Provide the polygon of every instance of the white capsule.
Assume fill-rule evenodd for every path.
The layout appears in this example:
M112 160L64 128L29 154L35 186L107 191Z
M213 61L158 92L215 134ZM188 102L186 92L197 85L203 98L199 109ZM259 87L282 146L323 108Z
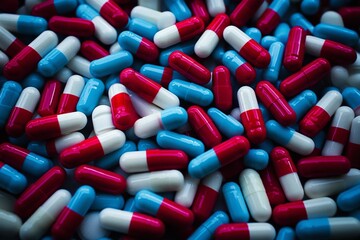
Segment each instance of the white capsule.
M78 233L81 239L84 240L95 240L108 237L110 234L110 232L106 230L101 226L100 219L100 213L98 212L93 212L86 214L79 228L78 229Z
M140 18L156 25L157 25L158 29L160 30L168 27L175 24L176 20L175 15L172 13L168 11L161 12L145 7L141 6L137 6L132 9L131 14L131 18Z
M54 140L54 144L56 152L56 154L60 154L63 150L76 144L84 140L85 140L85 138L83 134L79 132L74 132L67 135L65 135Z
M331 81L333 85L341 90L348 86L348 82L349 74L347 69L342 66L335 66L331 68L330 77Z
M298 175L297 172L293 172L280 177L279 180L283 190L286 197L289 201L298 201L303 199L304 195L304 190L302 186Z
M83 57L82 57L78 55L74 57L68 62L67 67L74 72L80 75L88 78L92 78L93 77L91 73L90 72L90 61L89 61Z
M303 202L306 212L308 219L323 217L330 217L335 215L337 210L337 206L335 201L332 199L328 197L324 197L320 198L310 199L303 201Z
M195 197L196 193L200 180L201 179L196 178L192 178L190 175L186 175L183 187L178 191L176 193L174 199L174 201L185 207L190 208L192 204Z
M226 10L225 5L223 0L206 0L207 10L208 8L209 14L213 17L214 17L218 14L223 13L225 13Z
M0 209L11 212L13 212L14 208L15 201L16 201L15 197L1 190L0 191Z
M95 134L98 135L115 129L115 127L112 121L111 107L104 105L99 105L93 110L92 115L92 121L94 129Z
M138 6L146 7L157 11L160 11L161 7L161 1L159 0L138 0Z
M158 112L160 112L162 109L153 104L148 102L141 98L133 92L129 91L129 94L131 98L135 111L140 115L138 116L144 117L152 114Z
M3 210L0 209L0 238L3 239L16 239L18 238L18 234L22 223L21 219L15 214L14 213Z

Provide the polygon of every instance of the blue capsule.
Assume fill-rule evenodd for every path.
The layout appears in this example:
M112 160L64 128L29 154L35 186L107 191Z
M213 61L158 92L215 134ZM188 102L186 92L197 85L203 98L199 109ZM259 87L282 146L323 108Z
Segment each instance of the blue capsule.
M130 141L126 141L123 146L119 149L106 155L100 159L96 160L95 162L95 166L105 169L111 169L118 165L119 163L120 156L127 152L134 151L136 151L137 150L136 145L134 142Z
M41 90L45 84L45 79L40 74L36 73L31 73L22 81L21 82L22 87L24 88L29 87L33 87L41 91Z
M133 18L129 20L128 28L129 30L152 41L154 36L159 30L156 25L149 22L145 20L138 18Z
M360 208L360 184L357 185L339 194L336 201L337 202L337 206L343 211L349 212L357 209Z
M188 55L190 55L194 54L194 47L196 43L197 39L193 39L182 43L177 44L164 50L160 52L159 59L159 63L164 66L168 66L168 59L171 53L177 50L182 52Z
M62 15L71 12L76 9L76 8L78 4L77 0L53 0L56 11L59 15Z
M298 26L302 27L304 30L308 30L311 33L313 33L314 29L314 27L311 22L306 19L302 14L298 13L295 13L291 15L289 19L290 23L291 27Z
M342 95L344 99L344 100L354 111L356 116L360 115L360 90L354 87L347 87L342 91Z
M191 11L190 10L184 0L166 0L168 1L164 1L164 2L166 6L175 16L177 21L181 21L191 17L192 15Z
M96 17L100 16L100 14L94 9L89 5L87 4L82 4L78 6L76 10L76 16L80 18L88 20L92 20Z
M90 72L92 76L97 77L103 77L114 73L118 73L122 70L126 68L131 66L133 63L133 58L132 54L128 51L124 50L120 50L119 52L112 54L96 60L93 60L90 64Z
M138 142L137 147L138 151L145 151L149 149L159 149L159 147L153 140L149 139L140 139Z
M94 78L90 78L86 83L79 98L76 108L77 111L83 112L86 116L90 116L97 105L105 89L105 87L102 81L98 79Z
M231 116L224 114L223 112L216 108L209 108L207 112L210 117L214 122L219 131L228 138L239 135L243 135L244 131L243 125L241 123Z
M47 22L44 18L40 17L33 16L27 15L19 15L19 17L17 21L17 27L16 29L19 33L27 35L38 35L45 31L47 28Z
M245 32L247 35L258 43L260 43L262 37L262 33L261 32L258 28L252 27L247 29L246 28Z
M282 63L285 47L283 43L279 42L275 42L270 45L269 52L271 59L270 63L263 73L263 78L271 82L275 82L278 80Z
M307 15L313 15L317 13L319 11L320 7L320 0L303 0L301 3L300 8L301 6L301 11Z
M92 205L95 199L96 193L95 195L95 190L91 187L87 185L83 185L77 189L67 206L67 208L80 215L81 216L85 216L85 215L88 211Z
M320 38L335 41L349 46L354 47L358 44L359 38L359 36L356 31L343 27L329 24L321 23L317 25L316 25L313 32L313 35Z
M278 25L274 31L274 35L278 40L284 44L286 44L288 40L288 36L290 31L290 26L286 23L283 22Z
M3 128L7 122L8 119L12 110L16 103L21 93L22 89L21 85L18 83L14 81L6 81L2 87L0 91L0 128Z
M276 240L295 240L295 233L293 229L289 227L285 227L281 228L278 232L277 237L276 235Z
M312 107L317 103L317 97L315 93L313 91L309 90L305 90L293 98L288 102L289 104L294 110L296 114L296 122L303 118L303 117L308 111Z
M265 48L265 49L269 49L272 44L279 41L275 36L267 35L268 36L264 36L261 40L261 46Z
M249 212L242 193L240 189L239 185L234 182L229 182L225 184L224 184L222 188L222 192L224 196L225 201L229 214L230 212L230 217L233 222L248 222L250 218Z
M192 157L195 157L203 153L205 150L204 144L199 140L189 136L165 130L162 130L157 133L156 140L159 146L163 148L172 149L176 149L184 151L187 154Z
M8 165L1 162L0 163L0 188L4 189L11 193L16 194L18 194L24 191L24 190L27 186L27 180L24 175L19 172L15 169Z
M173 93L178 97L183 100L202 106L207 106L211 104L213 100L214 97L212 92L208 89L197 84L177 79L170 81L169 87L169 91Z
M120 195L104 194L96 194L94 201L91 206L90 209L94 211L100 211L106 208L122 209L124 205L124 197Z
M229 223L229 218L227 214L225 212L221 211L216 211L191 234L192 235L188 237L188 240L210 240L215 232L216 229L221 225Z
M251 168L257 170L262 170L266 168L268 164L269 160L269 156L267 152L265 150L261 149L250 149L248 153L244 156L244 163L245 167Z

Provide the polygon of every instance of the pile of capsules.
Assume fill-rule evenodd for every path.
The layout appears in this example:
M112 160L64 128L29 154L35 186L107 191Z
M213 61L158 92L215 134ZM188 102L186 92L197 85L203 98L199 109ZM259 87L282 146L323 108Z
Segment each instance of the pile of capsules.
M360 52L360 2L356 0L232 0L137 0L2 0L0 7L0 239L212 239L276 239L280 240L303 239L360 239Z

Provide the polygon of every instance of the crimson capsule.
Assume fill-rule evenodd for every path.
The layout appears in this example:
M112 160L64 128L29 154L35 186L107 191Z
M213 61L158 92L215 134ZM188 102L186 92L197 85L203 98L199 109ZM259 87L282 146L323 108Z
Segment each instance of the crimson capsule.
M265 169L260 171L260 176L267 194L269 201L272 206L275 206L286 202L286 198L281 186L279 180L276 175L272 164L270 163Z
M294 26L290 31L288 36L288 40L286 44L285 49L283 60L283 64L286 69L290 71L294 72L300 69L303 63L303 61L305 53L305 47L306 31L302 28L298 26Z
M294 110L285 99L283 95L268 81L260 81L256 87L256 95L269 111L278 122L285 126L288 126L292 124L295 124L296 120L296 114Z
M73 18L58 16L54 16L49 20L48 27L53 31L59 34L67 36L84 37L90 37L94 36L95 32L95 26L92 21L84 19L78 18Z
M110 54L109 51L104 48L96 42L91 40L87 40L81 43L80 52L84 57L90 61L91 61L102 58L109 55Z
M202 108L198 106L192 106L187 109L189 123L190 125L197 135L207 148L211 148L221 143L222 139L222 137L219 131L212 120Z
M58 104L62 90L62 85L60 81L54 80L49 80L51 81L47 81L42 92L39 104L37 111L38 114L43 117L55 114L58 106Z
M247 22L251 19L262 4L265 0L242 0L235 8L230 15L231 23L237 27L241 27L245 26Z
M205 3L204 0L191 0L187 1L188 6L191 10L194 16L201 18L205 24L209 22L210 20L209 12Z
M214 102L216 107L222 111L226 112L230 110L232 106L232 87L230 77L230 73L228 69L224 66L218 66L214 68L212 76L212 89L214 96Z
M345 174L350 170L351 166L350 162L348 158L344 156L310 156L312 157L301 158L297 163L297 169L300 176L307 178L317 178L334 177L339 176Z

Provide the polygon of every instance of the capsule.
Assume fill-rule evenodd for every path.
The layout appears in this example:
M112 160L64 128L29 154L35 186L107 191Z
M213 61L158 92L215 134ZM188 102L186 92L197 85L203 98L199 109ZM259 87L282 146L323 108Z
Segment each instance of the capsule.
M310 109L300 122L299 125L300 132L310 137L314 137L318 133L325 127L341 104L343 99L341 94L335 90L331 90L326 93L317 103L315 106Z
M187 174L184 179L184 184L182 188L175 193L174 200L177 203L185 207L189 208L192 206L197 190L200 180L196 178L192 178L191 176Z
M264 169L260 171L260 176L266 191L266 194L269 200L269 202L272 206L276 206L280 204L282 204L286 202L286 198L282 188L278 179L275 173L275 171L271 163L271 161L268 166Z
M253 17L256 12L264 2L263 0L244 0L237 4L237 5L230 15L231 23L237 27L241 27L245 26L248 21Z
M338 12L341 16L344 22L345 26L355 29L357 28L359 21L360 23L359 16L360 8L355 6L350 6L348 7L344 6L340 8Z
M222 188L222 190L227 208L230 214L230 216L233 222L248 222L250 218L250 217L244 198L240 189L239 185L234 182L229 182L225 184L224 184Z
M216 107L220 110L225 112L230 110L232 106L232 88L229 69L224 66L218 66L214 68L212 75L212 90L214 97L214 103Z
M39 177L49 170L53 165L51 161L24 148L6 142L1 144L0 145L0 160L5 163L8 164L17 170L23 172L27 173L33 176Z
M109 55L110 54L108 50L107 50L98 43L96 41L90 40L86 40L81 43L80 52L82 56L83 56L90 61L96 60L104 57Z
M288 40L285 46L284 58L283 59L283 64L286 69L293 72L298 71L302 66L304 58L305 52L305 48L306 32L303 28L299 26L292 27L289 33Z
M22 174L12 167L0 161L0 188L4 189L13 194L18 194L24 191L24 190L27 186L27 180L23 174Z
M92 79L87 80L83 89L80 96L76 106L76 110L83 113L87 116L90 116L95 108L98 104L103 93L105 89L105 86L103 82L99 79L95 78L90 78Z
M170 67L171 67L178 72L191 81L198 84L203 85L207 84L210 81L211 77L211 72L204 66L188 55L178 50L171 53L168 59Z
M39 35L44 32L47 28L47 21L43 18L29 15L15 14L1 13L0 16L0 25L9 31L18 33L26 35L35 35L33 36Z
M353 168L351 168L349 172L344 175L337 177L328 178L312 179L306 181L304 186L305 194L310 198L316 198L335 195L352 187L360 183L360 170Z
M299 175L306 178L313 178L334 177L338 176L348 173L351 167L351 164L347 157L343 156L311 156L313 157L308 157L301 159L297 162L297 167Z
M111 105L112 122L114 123L115 127L121 130L126 130L132 127L137 119L139 118L134 108L130 97L124 85L117 83L112 85L109 89L108 93Z
M112 44L116 41L117 37L117 33L114 27L109 24L105 19L100 16L98 12L89 5L85 4L82 4L77 7L76 12L76 16L83 19L92 21L94 25L95 29L95 35L103 44L108 45Z
M235 119L233 117L222 112L218 109L214 108L209 108L207 112L210 117L214 122L216 126L222 134L228 138L235 137L233 136L239 135L243 135L244 129L241 123Z
M352 87L347 87L342 91L342 95L344 100L347 104L348 106L352 108L355 114L355 116L359 116L360 114L360 91L358 88Z
M49 1L41 2L37 4L33 7L31 11L31 15L39 16L48 19L53 16L56 15L65 15L68 13L73 12L76 8L78 4L79 3L75 0L55 0L53 1Z
M31 216L25 223L21 226L19 234L21 239L39 239L44 236L59 215L61 210L68 204L71 198L71 194L66 190L60 189L50 196L51 197L45 201Z
M223 36L223 32L226 27L230 24L230 20L228 16L223 13L217 14L207 27L204 32L196 43L194 49L195 52L198 57L205 58L211 55L211 54Z
M104 133L115 129L115 127L112 120L111 109L109 106L105 105L98 105L94 110L92 113L92 119L93 127L95 135L99 135Z
M272 115L278 122L284 126L287 126L296 123L296 113L285 99L283 95L268 81L260 81L256 87L256 95L265 106L269 110Z
M195 17L190 18L186 19L168 27L160 30L154 36L154 43L160 48L166 48L173 45L177 43L184 42L191 39L204 31L204 23L201 18Z
M129 18L125 11L121 8L114 2L109 0L103 0L99 1L95 0L86 0L87 3L97 11L99 12L102 17L116 29L125 27L128 23Z
M321 218L306 220L299 222L296 227L296 236L301 240L318 238L316 239L339 239L345 237L349 239L356 239L360 237L360 222L356 218L350 217L335 217L331 218Z
M14 239L18 238L20 227L21 229L22 223L22 222L20 218L15 214L9 211L4 210L0 209L0 219L1 223L0 228L0 237L4 239Z
M343 26L337 26L333 24L329 24L322 22L315 26L313 33L314 36L324 39L330 40L341 43L348 46L356 47L357 43L358 43L359 37L357 32L348 28L346 28Z
M189 240L201 239L208 240L212 238L217 228L224 224L226 224L230 221L228 216L225 212L221 211L216 211L194 231L188 239Z
M90 63L89 70L90 70L90 74L95 77L102 77L115 73L117 73L126 68L131 66L133 62L133 57L130 52L129 52L125 50L120 50L119 52L94 60Z
M29 217L47 200L48 200L51 195L61 187L65 180L66 176L66 172L61 167L55 166L49 170L32 184L27 188L25 190L16 200L14 208L14 212L20 217L24 219Z
M95 32L95 26L93 22L89 20L78 18L72 17L54 16L49 20L48 25L49 29L55 32L56 33L67 36L82 37L90 37L94 36Z
M174 79L183 79L184 77L180 74L169 67L165 67L151 64L143 64L140 70L140 73L149 78L161 84L163 87L168 88L169 83Z
M338 207L343 211L344 211L348 212L357 210L360 206L359 204L360 196L360 184L357 185L339 194L336 200L337 204Z
M186 81L178 79L174 79L169 83L168 90L179 98L188 102L191 103L201 106L207 106L211 104L214 98L212 91L200 85Z
M350 136L349 137L349 141L347 144L346 151L346 155L350 161L353 168L354 167L359 168L360 164L360 160L359 162L360 156L360 137L358 134L360 127L360 115L352 120Z
M152 217L144 214L133 212L124 211L111 208L106 208L100 212L99 219L100 223L102 227L109 230L123 233L131 237L140 238L145 238L160 239L164 235L165 231L164 225L161 220Z
M51 231L51 235L56 239L70 239L80 225L85 215L90 208L95 198L95 192L93 188L87 185L83 185L77 189L67 206L62 209L54 224L52 226Z
M254 81L256 77L256 72L254 68L240 56L237 52L233 50L231 50L224 52L224 53L221 60L224 65L229 69L232 74L241 85L249 85L254 82Z
M261 31L263 35L268 35L277 27L288 10L290 6L290 1L288 0L276 0L272 2L271 3L265 11L256 22L256 27Z
M193 16L196 16L202 19L206 25L210 20L210 18L208 10L206 5L204 1L202 0L194 0L187 2L187 3L193 14Z
M62 89L62 83L56 80L50 80L46 82L40 98L39 105L37 109L37 113L42 117L43 117L56 114L56 112L58 104Z
M271 240L275 239L276 233L275 228L271 224L267 223L232 223L228 224L223 224L217 228L214 234L214 239L220 239L224 240L239 239L250 240L254 239Z
M0 128L4 128L10 116L12 110L15 106L18 99L22 91L22 88L20 84L14 81L6 81L3 85L0 91L0 113L1 111L0 120Z
M354 49L338 42L332 41L327 39L325 40L317 37L311 36L306 36L306 40L305 45L307 53L316 57L321 57L326 59L335 64L342 65L347 65L355 62L357 57L356 52Z
M292 97L309 88L313 86L326 76L330 71L330 63L326 59L322 58L317 58L300 69L298 72L294 73L283 80L280 84L279 91L286 97Z
M129 94L133 105L135 109L135 110L139 116L143 117L162 111L162 109L157 106L153 104L148 102L134 93L130 91L129 90Z
M76 106L79 99L81 93L85 84L85 82L84 78L78 75L72 75L68 80L66 84L63 92L60 98L57 109L57 113L60 114L68 113L76 111Z
M24 48L5 65L3 71L4 76L9 79L13 79L18 81L23 79L30 73L35 70L39 61L57 45L58 39L55 33L51 31L44 31L27 46Z
M25 47L24 43L20 42L22 41L16 37L6 29L4 27L0 26L0 49L8 56L12 58L13 57L18 53Z
M243 192L244 199L247 204L249 212L253 219L258 222L265 222L270 218L271 214L271 207L263 184L261 180L260 175L254 170L250 169L246 169L241 172L239 178L240 186Z
M224 29L223 36L226 42L230 44L235 50L237 52L245 59L251 64L255 67L260 68L265 68L269 65L270 61L270 55L268 51L238 28L234 26L229 26Z
M311 107L313 107L317 102L317 97L315 93L313 91L309 90L306 90L300 93L296 96L288 101L289 104L296 114L296 122L299 122Z
M179 105L179 101L178 97L167 90L161 86L161 85L130 68L126 68L121 72L120 77L120 83L126 86L129 90L133 91L142 98L148 102L152 103L164 109L174 107Z
M124 145L125 141L125 136L123 132L119 130L111 130L100 135L91 137L70 147L63 150L59 156L59 160L62 165L67 168L73 168L99 158L118 149Z
M91 78L93 77L91 73L90 72L90 61L83 57L78 55L77 55L71 59L67 65L67 69L68 68L73 72L87 78Z
M142 6L135 6L131 11L131 18L139 18L150 22L154 24L158 27L159 31L170 26L174 25L176 21L176 19L173 13L169 11L159 12L161 11L154 10L150 8Z
M271 82L275 82L278 80L283 60L284 50L284 44L280 42L276 42L272 43L269 48L269 53L271 57L270 63L263 73L263 78Z
M128 173L142 172L164 170L179 169L183 169L187 167L188 162L188 158L184 151L178 150L155 149L153 150L139 151L127 152L123 154L120 158L119 162L121 169Z
M240 113L241 122L243 125L247 136L250 142L258 144L264 141L266 137L266 130L265 125L262 114L259 108L255 93L255 92L252 88L247 86L244 86L238 89L237 96L238 100L241 114Z
M184 0L170 0L165 2L164 1L165 6L175 15L177 21L182 21L192 16L191 12Z
M159 171L156 171L143 173L139 173L130 175L127 179L127 192L132 195L134 195L138 192L143 189L148 190L155 192L167 192L176 191L180 190L184 183L184 178L181 172L177 170L163 170Z
M190 226L194 220L194 216L192 212L188 209L166 198L160 196L154 193L147 190L141 190L136 194L135 199L135 207L139 210L158 218L168 224L172 226Z
M217 171L209 175L204 178L197 187L196 194L192 203L191 210L194 214L196 223L201 223L207 219L211 214L214 208L219 195L220 190L223 178L220 172Z
M345 146L348 141L350 133L350 129L351 123L354 118L354 113L351 108L346 106L342 106L337 109L332 120L331 126L329 130L327 135L327 139L323 147L322 152L322 156L334 156L341 155Z
M144 37L142 37L139 35L130 31L122 31L118 38L118 41L121 47L125 50L127 50L133 54L138 58L141 60L148 62L154 62L158 59L159 53L159 51L156 45L152 42Z
M291 15L289 19L290 25L293 27L297 26L301 27L308 33L312 33L314 29L314 28L313 24L300 13L295 13Z
M148 21L144 20L140 18L133 18L129 20L129 22L128 27L129 31L133 32L137 34L150 40L152 40L154 36L159 30L156 25Z
M160 111L144 117L137 120L134 125L134 131L136 136L142 138L147 138L156 135L158 131L163 129L166 130L172 130L177 128L183 125L187 122L188 116L186 112L183 108L179 107L175 107L173 108L169 108L165 110Z

